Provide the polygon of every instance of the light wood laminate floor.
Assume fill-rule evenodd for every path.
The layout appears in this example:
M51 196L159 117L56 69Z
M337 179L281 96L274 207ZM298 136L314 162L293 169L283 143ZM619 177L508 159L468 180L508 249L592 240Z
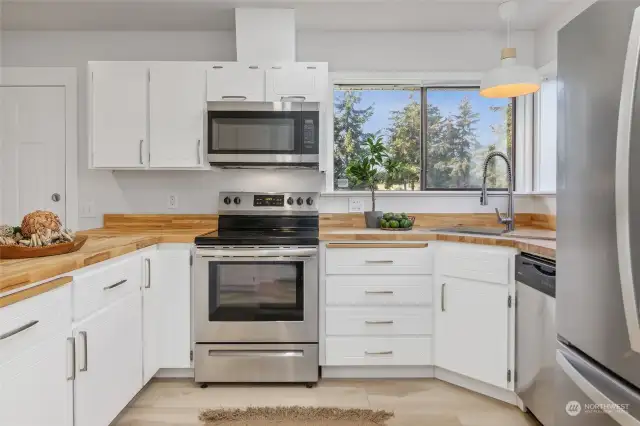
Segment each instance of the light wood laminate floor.
M221 407L276 406L321 406L384 409L395 412L395 417L388 422L389 426L538 426L537 422L517 408L495 400L434 379L406 380L323 380L316 388L308 389L301 385L235 385L213 386L203 390L191 380L153 380L129 405L114 422L114 426L175 426L200 425L198 414L201 409Z

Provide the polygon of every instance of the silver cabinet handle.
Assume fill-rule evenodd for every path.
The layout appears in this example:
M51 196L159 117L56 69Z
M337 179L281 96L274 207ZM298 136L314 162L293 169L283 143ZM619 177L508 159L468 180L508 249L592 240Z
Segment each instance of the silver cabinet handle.
M624 311L631 349L640 354L640 319L638 315L639 308L635 293L633 271L633 256L630 236L631 232L629 188L632 180L630 162L630 152L633 135L634 107L638 90L637 81L640 57L640 10L636 10L634 16L629 38L625 62L619 111L616 150L615 183L615 204L618 263Z
M282 96L281 98L281 102L285 102L287 100L300 100L298 101L303 102L306 100L306 96Z
M226 99L230 99L243 100L243 101L247 99L247 97L245 96L227 95L229 96L223 96L220 98L224 100Z
M151 286L151 260L150 258L146 258L145 261L147 268L147 281L145 285L145 288L150 288Z
M392 260L365 260L365 263L370 264L392 264L395 262Z
M144 140L142 139L140 139L139 152L139 161L142 166L144 164L143 159L143 146Z
M390 324L394 324L394 321L392 320L388 320L386 321L365 321L365 324L372 325L381 325Z
M365 351L365 355L371 356L380 355L392 355L393 353L393 351L387 351L373 352Z
M383 294L387 295L391 295L395 293L392 291L371 291L365 290L365 294L378 294L382 295Z
M3 340L15 335L32 327L39 323L39 321L37 320L32 320L25 324L10 331L0 335L0 340Z
M445 291L446 283L443 283L441 287L441 311L444 312L446 311L445 306Z
M211 68L216 69L223 69L224 67L220 65L215 65Z
M76 365L75 344L75 340L73 337L69 337L68 339L67 337L67 343L70 348L69 350L71 354L71 364L70 368L71 374L67 378L68 382L69 381L75 380L76 376L75 371Z
M86 331L80 331L78 336L82 336L83 340L83 365L79 370L80 372L84 372L88 371L88 336Z
M117 287L127 282L127 279L123 279L125 280L117 281L119 282L107 286L102 289L105 290L109 290Z
M197 164L200 165L202 160L201 159L201 139L198 139L197 142Z

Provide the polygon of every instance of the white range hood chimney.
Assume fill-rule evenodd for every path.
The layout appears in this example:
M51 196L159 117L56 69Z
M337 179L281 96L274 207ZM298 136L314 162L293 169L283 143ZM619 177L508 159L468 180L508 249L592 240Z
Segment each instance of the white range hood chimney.
M237 62L268 63L295 62L295 41L296 37L295 24L295 9L269 9L235 8Z

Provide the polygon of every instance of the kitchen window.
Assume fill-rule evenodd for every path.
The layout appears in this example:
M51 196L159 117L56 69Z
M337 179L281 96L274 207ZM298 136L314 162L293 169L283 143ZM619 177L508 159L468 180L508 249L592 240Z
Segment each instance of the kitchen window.
M400 166L391 174L383 170L379 190L421 191L446 190L477 190L482 185L482 165L487 154L492 151L503 151L513 160L515 149L515 99L487 99L480 96L478 87L426 87L414 85L349 85L334 85L334 118L333 185L335 191L362 189L346 175L346 166L361 154L366 138L373 135L382 136L390 157ZM502 190L507 187L505 163L494 160L489 166L488 187Z

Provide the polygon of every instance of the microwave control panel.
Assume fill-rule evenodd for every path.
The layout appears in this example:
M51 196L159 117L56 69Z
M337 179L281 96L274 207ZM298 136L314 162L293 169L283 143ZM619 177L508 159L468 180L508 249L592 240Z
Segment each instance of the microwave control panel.
M275 195L263 194L254 194L254 200L253 205L257 207L284 207L284 195L280 194L279 195L273 194Z

